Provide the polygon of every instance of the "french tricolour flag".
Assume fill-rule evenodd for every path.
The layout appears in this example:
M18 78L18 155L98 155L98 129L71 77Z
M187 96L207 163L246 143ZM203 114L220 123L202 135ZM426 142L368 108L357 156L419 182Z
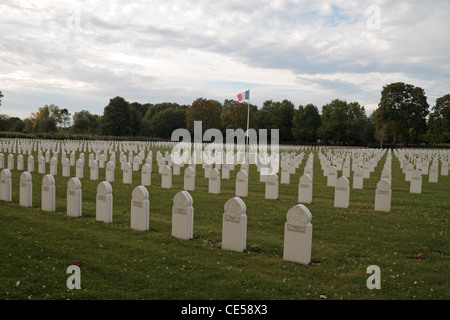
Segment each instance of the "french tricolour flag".
M238 94L237 97L239 102L245 100L249 100L250 90L248 90L244 92Z

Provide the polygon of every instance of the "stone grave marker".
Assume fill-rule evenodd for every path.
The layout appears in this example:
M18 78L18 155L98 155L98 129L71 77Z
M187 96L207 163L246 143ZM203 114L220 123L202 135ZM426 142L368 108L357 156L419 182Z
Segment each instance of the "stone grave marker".
M278 177L275 173L271 173L267 175L266 176L266 180L265 195L265 199L274 199L274 200L278 199L278 194L279 188Z
M175 195L173 200L172 215L172 236L181 239L188 240L193 238L193 228L194 216L193 199L191 195L186 191L180 191Z
M221 182L220 177L220 173L218 169L215 168L210 170L209 178L208 191L209 193L216 194L220 194L220 188Z
M13 154L9 154L8 157L8 168L10 171L14 170L14 156Z
M312 178L307 174L302 175L299 180L298 191L298 202L301 203L305 203L309 204L312 203L312 189L313 187L312 182Z
M23 155L19 154L17 158L17 170L22 171L24 170L24 164Z
M67 184L67 215L74 217L80 217L82 214L82 185L78 177L72 177ZM77 159L80 160L82 159Z
M70 177L70 160L67 158L63 158L62 163L62 173L63 177Z
M353 188L356 189L363 189L363 184L364 180L362 168L358 166L358 167L355 168L353 175Z
M129 162L125 162L124 164L123 162L123 178L122 180L123 184L132 184L132 167L130 163Z
M439 173L438 169L438 165L436 164L432 164L429 169L429 183L438 183L438 175Z
M76 161L76 176L78 179L82 179L84 176L84 160L80 158Z
M41 207L42 211L54 212L55 210L55 181L53 175L49 174L48 174L43 177L42 184L42 196Z
M109 183L114 182L115 178L115 167L114 162L110 160L106 164L106 181L111 182Z
M312 226L311 222L312 216L308 208L302 204L298 204L289 210L286 216L286 219L284 235L283 260L294 262L307 265L311 262L312 234Z
M247 197L248 195L248 175L246 171L242 170L241 170L237 173L236 177L235 190L235 196L240 197Z
M26 171L24 171L20 176L20 198L19 202L20 206L27 207L32 207L32 177L30 172Z
M337 168L334 166L330 166L328 170L327 182L327 186L334 187L335 187L337 179Z
M56 176L58 171L57 169L58 163L58 161L56 157L52 157L50 161L50 174L54 176Z
M334 202L334 207L341 208L349 208L350 189L349 185L349 181L346 177L342 176L336 181L335 191Z
M223 220L222 229L222 249L227 250L242 252L246 249L246 240L247 224L246 207L245 203L238 197L234 197L226 202L224 208Z
M422 172L418 169L417 169L412 172L410 184L410 193L418 193L420 194L422 190Z
M142 166L141 175L141 185L146 186L151 186L151 177L152 171L151 166L147 163L146 163Z
M375 205L374 209L375 211L379 211L390 212L391 204L391 194L392 194L390 182L386 179L381 179L377 184L376 192L375 197Z
M192 167L191 166L187 166L184 172L184 190L191 191L195 191L195 173Z
M167 189L171 189L172 187L172 172L171 167L167 165L163 165L162 167L161 182L161 187Z
M107 181L103 181L97 186L96 207L96 220L101 221L107 223L111 223L113 219L113 201L112 188L111 184Z
M12 202L12 183L11 172L9 169L5 168L4 170L3 168L0 174L0 200L8 202Z
M131 222L130 226L132 230L145 231L149 229L149 217L150 203L148 199L149 195L148 190L143 186L138 186L132 191L131 210Z

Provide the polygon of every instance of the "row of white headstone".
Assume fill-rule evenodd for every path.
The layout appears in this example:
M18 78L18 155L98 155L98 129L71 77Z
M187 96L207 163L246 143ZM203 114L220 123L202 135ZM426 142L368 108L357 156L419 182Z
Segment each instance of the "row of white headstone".
M285 226L283 253L283 259L304 264L309 264L311 257L312 229L310 211L301 203L288 210ZM240 197L234 197L225 203L222 228L222 249L227 250L242 252L246 249L247 227L246 205ZM177 193L173 199L172 216L172 237L188 240L193 238L193 228L194 214L193 199L188 191L184 190ZM145 186L136 186L132 192L131 207L131 218L130 225L131 229L141 231L149 230L150 216L150 210L149 193ZM111 223L113 219L113 197L111 184L107 181L103 181L97 186L96 203L96 220ZM67 216L80 217L82 213L82 188L81 181L76 177L72 177L67 184ZM52 212L56 211L55 202L55 179L51 174L47 174L42 179L41 210ZM20 205L26 207L32 207L32 177L28 171L23 171L20 177ZM0 200L11 202L11 175L9 169L2 169L1 174Z

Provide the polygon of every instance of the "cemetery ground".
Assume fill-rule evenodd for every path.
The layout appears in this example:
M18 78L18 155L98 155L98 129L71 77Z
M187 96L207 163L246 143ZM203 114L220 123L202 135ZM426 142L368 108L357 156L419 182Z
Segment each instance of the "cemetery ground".
M235 196L235 177L239 167L230 173L230 180L222 179L220 195L210 194L201 165L197 165L196 190L191 192L194 202L194 239L182 240L172 237L171 228L173 197L183 189L183 168L180 176L173 175L173 189L162 189L155 156L153 160L152 185L148 187L150 204L150 230L137 231L130 229L130 204L132 190L141 183L140 171L133 172L133 185L122 184L122 170L116 170L113 188L113 222L108 224L95 220L97 186L105 177L105 169L99 168L99 181L89 180L89 167L85 165L82 183L82 216L78 218L66 216L66 197L68 177L62 177L60 164L56 177L56 212L41 211L41 187L43 175L33 171L33 206L29 208L19 207L19 182L21 171L12 170L12 203L0 202L0 299L38 300L53 299L103 299L194 300L198 299L267 300L321 300L387 300L441 300L450 298L450 248L448 236L450 177L439 175L439 183L430 183L425 175L421 194L410 193L397 157L392 156L392 197L391 212L374 211L375 188L380 177L386 153L368 179L364 179L364 189L351 189L349 209L333 208L334 188L329 187L321 169L317 151L305 150L305 157L288 184L279 184L279 200L264 199L265 184L260 181L256 166L250 164L248 197L241 197L247 208L247 247L242 254L221 249L222 216L225 202ZM311 211L313 228L311 264L303 265L283 260L283 237L287 211L297 203L298 182L309 152L314 152L313 202L305 206ZM68 289L66 282L68 277L67 268L74 263L81 266L81 289ZM366 272L370 265L380 266L381 289L368 289L366 282L370 274ZM37 170L37 152L33 152L35 164ZM75 167L71 167L71 177L75 176ZM46 173L50 170L47 162Z

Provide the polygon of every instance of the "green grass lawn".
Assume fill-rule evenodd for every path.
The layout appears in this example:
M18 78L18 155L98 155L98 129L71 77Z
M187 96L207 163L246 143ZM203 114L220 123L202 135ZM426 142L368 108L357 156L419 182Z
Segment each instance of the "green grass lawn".
M113 188L114 206L112 223L106 224L95 220L95 199L97 186L105 177L105 169L99 169L99 181L90 181L87 163L82 181L83 213L81 218L67 217L66 210L67 177L63 177L60 163L56 180L56 212L43 212L40 208L42 175L37 173L37 153L33 181L33 208L19 207L19 183L20 171L12 170L13 188L12 203L0 202L0 299L215 299L335 299L394 300L413 299L450 299L450 248L448 236L450 177L439 175L439 183L428 183L428 176L424 176L422 194L409 194L409 182L405 181L397 158L392 153L392 197L391 212L374 212L375 190L387 155L382 158L369 179L364 179L364 190L351 189L349 209L333 208L334 188L327 187L316 150L314 158L313 203L307 206L313 215L312 260L309 266L283 261L284 225L287 211L297 203L298 182L310 150L306 151L301 165L291 177L291 185L280 184L278 200L264 200L264 187L254 165L250 166L249 183L249 196L243 199L247 207L247 250L242 253L221 250L222 215L225 202L234 196L236 170L231 172L231 180L221 180L221 195L208 194L208 182L200 165L197 165L196 191L190 192L194 200L194 239L187 241L171 237L171 210L174 195L183 189L183 176L173 176L173 189L162 189L154 148L152 186L148 187L150 204L150 231L130 230L130 206L132 189L140 184L140 172L134 172L132 185L123 185L118 155ZM67 269L76 260L81 260L81 289L68 290L66 283L68 276ZM381 271L381 289L369 290L366 285L369 265L378 265ZM416 257L420 252L425 258L420 261ZM71 167L71 175L75 177L75 167Z

